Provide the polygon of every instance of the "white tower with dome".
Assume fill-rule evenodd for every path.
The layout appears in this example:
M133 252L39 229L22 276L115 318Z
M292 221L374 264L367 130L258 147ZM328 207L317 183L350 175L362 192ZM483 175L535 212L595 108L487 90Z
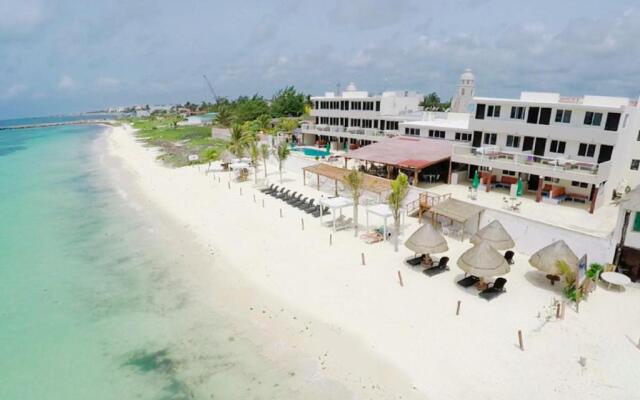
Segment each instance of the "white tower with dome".
M456 94L453 99L451 107L451 112L464 113L469 112L469 106L475 94L475 79L474 75L470 69L466 69L464 73L461 75Z

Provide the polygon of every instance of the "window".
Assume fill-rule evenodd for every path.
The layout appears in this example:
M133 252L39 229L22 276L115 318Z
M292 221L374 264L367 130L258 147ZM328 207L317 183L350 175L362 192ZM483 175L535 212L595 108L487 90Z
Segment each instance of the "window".
M602 117L602 113L588 112L585 113L584 124L587 125L595 126L599 126L601 125Z
M640 141L640 131L639 129L637 137L637 141Z
M371 120L363 120L363 127L366 128L372 128L373 124L373 121Z
M562 123L570 123L572 111L570 110L562 110L558 109L556 112L555 122Z
M473 136L469 133L465 133L457 132L455 134L455 140L458 141L471 141L472 137Z
M597 145L593 144L580 143L579 148L578 154L579 156L588 157L594 157L595 153L596 146Z
M633 226L633 231L638 232L640 231L640 212L636 212L635 214Z
M619 124L621 116L621 113L617 113L609 112L607 116L604 129L608 131L617 131L618 129Z
M419 136L420 134L420 129L418 128L405 128L405 134L408 135L415 136Z
M517 119L524 120L525 111L525 107L519 106L512 106L511 109L511 114L510 118L513 119Z
M630 169L633 170L638 171L640 167L640 160L638 159L632 159L631 164L631 165Z
M429 130L429 137L432 138L437 138L444 139L445 137L445 131L435 130Z
M530 107L527 119L527 123L549 125L551 116L551 108Z
M484 119L485 111L485 104L477 104L476 108L476 112L475 119Z
M352 102L351 105L352 110L362 110L362 103L360 102Z
M571 184L572 186L577 187L584 188L588 188L588 183L580 182L576 181L572 181Z
M375 111L380 111L380 101L376 101L376 107Z
M518 148L519 148L520 142L520 138L519 136L511 135L507 135L506 144L507 147Z
M559 183L559 178L555 178L545 177L544 180L544 182L557 183Z
M503 170L502 171L502 175L512 176L516 176L516 172L515 171Z
M484 144L487 145L495 145L497 141L497 134L495 133L485 133L484 136Z
M564 154L566 145L566 142L562 141L552 140L551 143L550 148L550 152L555 153Z
M490 105L487 108L487 117L499 118L500 116L501 106L497 105L496 106Z

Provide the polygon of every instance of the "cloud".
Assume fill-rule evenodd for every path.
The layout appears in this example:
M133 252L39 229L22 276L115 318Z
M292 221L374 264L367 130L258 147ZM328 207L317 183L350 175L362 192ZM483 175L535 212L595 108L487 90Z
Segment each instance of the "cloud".
M11 99L17 97L22 94L26 92L28 88L26 85L22 84L14 84L11 86L3 92L0 93L0 99L5 100Z
M117 79L112 77L107 77L103 76L98 78L95 82L95 86L100 89L109 90L116 90L120 88L120 80Z
M74 79L67 75L63 75L59 80L57 85L58 89L65 90L71 90L76 88L77 87L77 83Z
M44 6L40 1L34 0L22 0L18 1L0 0L0 38L11 39L19 38L27 36L33 32L44 22L45 18Z
M403 22L404 17L410 15L414 9L410 1L406 0L396 0L392 1L384 0L352 0L348 1L338 1L334 7L330 9L327 15L328 22L332 25L349 25L364 30L379 28L385 27Z

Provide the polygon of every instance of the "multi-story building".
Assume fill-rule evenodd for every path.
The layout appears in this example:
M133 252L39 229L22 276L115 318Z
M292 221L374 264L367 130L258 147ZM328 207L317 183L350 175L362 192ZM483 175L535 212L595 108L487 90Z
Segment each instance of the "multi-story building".
M536 201L554 202L573 201L587 204L590 212L613 197L615 191L623 191L640 184L640 109L637 102L626 98L591 96L579 97L562 97L556 93L543 93L523 92L518 99L474 97L475 111L470 119L465 138L471 141L467 144L457 144L453 146L452 160L455 168L465 170L471 178L479 168L488 187L510 183L520 178L524 181L525 191L535 193Z
M419 104L424 97L416 92L400 91L394 91L384 92L379 95L372 95L365 91L358 91L352 82L346 89L340 93L327 92L324 96L311 97L313 123L303 123L300 128L303 135L303 144L313 144L318 141L333 142L335 146L341 149L347 144L362 146L399 133L399 126L401 122L408 120L418 120L422 118L422 112Z

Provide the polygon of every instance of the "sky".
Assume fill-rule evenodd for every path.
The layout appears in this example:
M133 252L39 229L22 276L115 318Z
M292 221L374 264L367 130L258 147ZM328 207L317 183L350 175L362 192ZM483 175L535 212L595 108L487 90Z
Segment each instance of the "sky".
M452 96L460 74L468 67L475 72L478 96L517 97L520 91L551 91L569 95L606 95L638 98L640 91L640 5L637 0L541 0L525 2L510 0L340 0L305 1L275 0L195 1L135 0L85 1L69 0L0 0L0 119L87 111L118 105L213 101L202 75L207 74L218 96L231 97L258 93L267 97L289 84L306 93L318 95L354 81L359 89L377 93L386 90L414 90L425 93L436 91L445 100Z

